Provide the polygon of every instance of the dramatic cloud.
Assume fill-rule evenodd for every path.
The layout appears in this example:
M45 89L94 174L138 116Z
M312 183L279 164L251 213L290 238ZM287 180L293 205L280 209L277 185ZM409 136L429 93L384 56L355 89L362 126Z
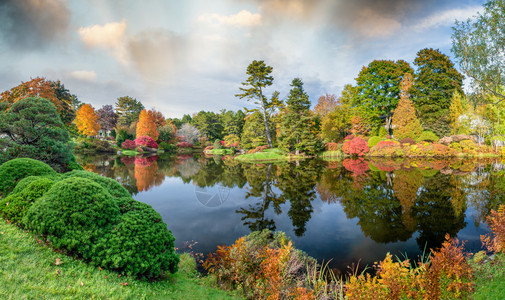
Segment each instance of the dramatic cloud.
M97 76L95 72L94 71L78 70L77 71L73 71L68 74L71 77L80 80L92 82L96 82L97 78Z
M201 22L212 23L224 24L222 25L241 27L250 27L257 26L261 24L261 15L257 13L254 14L246 10L243 10L238 13L231 15L207 14L201 15L197 20Z
M360 36L367 38L385 37L390 36L400 30L402 26L401 26L400 22L392 18L386 17L376 14L371 8L366 8L360 11L351 25Z
M65 38L70 22L70 12L65 1L61 0L2 0L0 3L0 37L8 47L19 49L30 50L48 45Z
M412 28L418 31L422 31L428 29L436 28L442 26L446 26L454 24L455 20L463 21L476 15L479 11L483 10L481 6L473 6L462 9L453 9L441 12L437 12L422 20L416 25Z
M124 21L120 23L115 22L113 23L108 23L102 26L100 25L95 25L87 27L81 27L78 31L81 39L87 47L93 48L94 47L108 50L118 61L125 65L129 63L129 55L127 47L126 24Z

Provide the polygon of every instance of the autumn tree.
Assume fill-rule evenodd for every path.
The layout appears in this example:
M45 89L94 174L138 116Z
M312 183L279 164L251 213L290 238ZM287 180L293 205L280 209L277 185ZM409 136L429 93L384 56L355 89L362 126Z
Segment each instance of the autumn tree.
M96 136L101 128L100 124L98 122L98 117L93 107L89 104L83 104L76 114L76 118L74 121L78 129L79 133L88 136Z
M457 22L453 29L452 41L453 45L452 50L459 64L461 69L472 81L473 86L480 94L492 94L498 98L493 103L502 102L505 98L505 91L503 88L505 85L505 59L504 55L505 41L503 37L505 30L505 24L503 21L505 18L505 5L503 0L489 0L484 5L484 11L478 14L472 19L468 19L467 21Z
M53 82L41 77L36 77L15 87L0 94L0 103L6 103L8 107L21 100L29 97L42 98L49 100L56 108L58 113L64 124L70 124L74 118L75 111L72 109L71 96L67 89L59 81Z
M404 76L400 85L401 92L400 93L400 100L394 112L392 119L392 123L394 131L395 138L400 140L406 138L410 138L414 140L418 138L421 133L423 129L419 120L418 120L414 106L410 98L409 90L410 90L413 84L413 78L410 73L406 73Z
M387 60L375 60L367 66L362 68L356 80L356 95L352 105L360 112L359 114L364 120L362 121L371 125L375 128L385 124L389 132L392 114L399 101L400 83L405 73L415 73L408 63L402 60L395 61Z
M129 127L133 122L138 121L140 113L144 108L143 104L135 99L129 96L125 96L117 99L115 110L118 115L118 125L125 127Z
M154 109L154 108L152 109L151 110L152 114L154 123L155 123L156 128L160 128L164 126L166 123L166 122L165 118L161 112Z
M278 143L280 148L288 152L306 152L313 155L317 149L318 140L315 136L315 131L314 116L310 109L310 103L308 94L303 90L303 81L299 78L294 78L291 84L292 88L286 101L287 106L281 114L280 129L278 137Z
M461 115L465 114L466 108L466 104L463 103L463 95L457 92L454 92L449 110L450 119L451 123L451 129L452 134L456 134L461 133L460 130L462 126L462 123L460 119Z
M117 121L118 119L118 115L116 114L112 105L104 105L104 106L96 111L96 113L98 117L98 122L103 130L108 131L112 131L116 126Z
M254 60L247 68L248 79L241 84L245 87L240 87L240 90L244 93L235 95L241 99L246 98L249 100L253 100L257 107L254 111L259 111L262 115L265 128L265 133L268 145L271 149L273 147L272 143L271 130L269 126L269 122L272 111L276 109L280 104L275 92L273 97L269 100L264 94L264 89L267 87L272 85L273 81L273 76L270 75L273 70L271 66L267 66L263 61L258 61Z
M450 126L449 109L454 91L463 94L462 85L463 76L457 71L447 55L443 54L437 49L426 48L419 51L415 60L414 64L418 67L415 76L414 84L412 90L412 98L424 129L432 131L438 136L442 137L450 134Z
M331 112L337 107L338 103L335 95L333 94L328 94L328 93L323 96L320 96L316 105L314 108L314 112L319 116L323 118L329 113Z
M136 136L137 138L143 136L149 136L155 140L155 141L158 140L159 134L156 128L156 124L155 124L153 116L152 111L148 111L144 110L142 110L139 116L139 119L136 130Z

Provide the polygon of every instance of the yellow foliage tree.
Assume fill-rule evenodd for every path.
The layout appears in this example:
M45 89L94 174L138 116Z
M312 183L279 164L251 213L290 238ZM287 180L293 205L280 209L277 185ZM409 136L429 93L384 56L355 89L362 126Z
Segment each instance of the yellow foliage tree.
M139 114L139 119L136 130L136 136L137 138L141 136L149 136L155 140L155 141L158 140L159 134L156 128L152 111L146 111L145 109Z
M409 98L410 96L409 91L412 85L413 81L411 73L406 73L403 79L400 84L400 99L398 105L394 111L392 122L395 137L400 140L406 138L410 138L416 140L419 136L423 129L419 120L416 115L416 111L412 102Z
M95 112L94 108L89 104L83 104L76 113L76 117L74 121L78 129L79 133L88 136L93 136L97 135L101 127L99 123L97 123L98 117Z
M449 111L450 113L451 124L452 130L452 134L457 134L463 132L460 132L463 126L463 125L459 119L461 115L465 113L466 109L466 106L464 102L463 95L462 96L458 91L454 92Z

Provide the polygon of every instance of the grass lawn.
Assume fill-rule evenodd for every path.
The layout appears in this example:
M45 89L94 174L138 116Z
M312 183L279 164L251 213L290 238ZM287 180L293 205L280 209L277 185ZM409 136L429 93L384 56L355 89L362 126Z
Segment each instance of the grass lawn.
M478 252L470 262L471 265L474 270L475 280L475 292L472 299L505 299L505 255L503 252L491 257L494 259L480 257Z
M80 261L56 252L36 240L31 233L27 233L15 226L9 224L0 217L0 299L238 299L240 298L213 287L210 277L198 278L195 269L195 261L187 254L182 255L178 273L167 276L164 280L152 282L121 276L117 273L100 269L86 264Z
M134 150L121 150L121 155L130 156L135 156L139 154L140 154L140 153Z
M261 152L252 153L244 154L238 156L235 158L241 162L261 163L264 162L274 162L287 161L289 158L288 154L277 148L267 149Z
M230 155L234 154L234 151L230 149L211 149L206 151L207 154L220 155Z

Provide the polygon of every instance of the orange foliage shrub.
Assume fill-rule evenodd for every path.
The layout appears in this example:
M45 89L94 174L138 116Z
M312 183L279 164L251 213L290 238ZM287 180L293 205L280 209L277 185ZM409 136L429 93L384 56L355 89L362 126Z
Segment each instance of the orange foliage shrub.
M268 145L262 145L264 146L259 146L254 149L249 150L247 153L254 153L261 152L269 148Z
M482 244L490 251L499 252L503 252L505 249L505 205L500 205L498 210L491 210L490 214L486 219L492 232L492 235L481 236Z
M154 141L158 140L159 134L157 130L152 111L146 111L147 110L143 109L139 116L139 119L136 130L136 137L147 136L151 137Z
M329 142L331 143L326 143L325 146L326 150L329 151L337 151L338 149L338 145L337 143Z

